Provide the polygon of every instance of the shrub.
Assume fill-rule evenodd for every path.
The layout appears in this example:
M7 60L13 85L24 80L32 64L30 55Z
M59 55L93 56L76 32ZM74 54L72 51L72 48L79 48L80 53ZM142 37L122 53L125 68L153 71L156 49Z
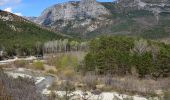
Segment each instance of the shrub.
M65 81L63 81L62 84L58 85L55 83L53 83L51 87L49 87L50 90L55 91L64 91L64 94L60 95L61 94L52 94L54 93L51 94L54 99L57 100L72 100L72 97L75 96L73 93L75 90L74 84L71 82L67 80Z
M33 64L32 64L34 69L40 70L44 70L45 69L44 66L43 62L39 61L35 61L37 62L33 62Z
M170 100L170 90L169 92L165 92L164 95L164 99L162 100Z
M3 72L4 71L0 69L0 100L26 100L24 99L32 100L41 100L40 97L41 99L41 95L40 94L35 91L37 91L36 88L34 81L32 79L24 78L19 78L15 79L11 77L10 77Z
M20 67L24 68L28 66L26 65L30 64L26 61L24 60L19 60L14 62L15 67Z
M73 69L77 66L79 61L78 62L78 58L76 54L75 56L73 52L73 54L69 53L60 53L56 54L56 57L51 58L47 59L47 62L49 65L56 66L57 69L74 68Z
M93 75L89 73L88 74L87 73L83 79L83 83L87 85L88 88L92 89L96 89L96 86L98 82L97 76L95 75Z
M45 72L52 74L57 74L57 71L52 69L50 69Z

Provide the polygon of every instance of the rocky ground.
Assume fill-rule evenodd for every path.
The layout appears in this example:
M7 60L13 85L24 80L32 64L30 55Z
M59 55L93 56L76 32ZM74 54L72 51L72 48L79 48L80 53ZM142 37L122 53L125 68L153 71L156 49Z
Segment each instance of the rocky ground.
M28 78L33 79L37 88L37 92L40 93L44 100L46 100L48 96L49 96L53 93L58 96L61 97L65 96L66 94L66 91L62 90L54 90L48 89L55 83L53 82L61 83L65 80L62 80L56 75L53 76L47 73L45 73L45 71L36 70L23 68L4 68L4 72L9 76L15 78L20 78L20 77L24 78ZM92 91L88 90L89 91L84 91L80 89L75 89L74 91L68 92L70 93L66 95L70 95L71 97L70 100L84 100L85 98L89 100L128 100L151 100L149 99L159 100L159 98L158 97L154 98L148 98L146 97L133 94L134 95L129 95L116 92L111 92L113 91L107 92L97 91L97 92L93 90ZM1 61L0 64L5 64L13 62L17 60L30 60L37 59L34 57L29 57L27 58L16 58L4 61ZM47 65L45 65L45 67L50 67L44 69L54 69L54 67ZM96 86L99 88L103 86ZM76 83L75 81L74 86ZM74 96L71 96L72 94ZM82 84L77 84L80 85Z

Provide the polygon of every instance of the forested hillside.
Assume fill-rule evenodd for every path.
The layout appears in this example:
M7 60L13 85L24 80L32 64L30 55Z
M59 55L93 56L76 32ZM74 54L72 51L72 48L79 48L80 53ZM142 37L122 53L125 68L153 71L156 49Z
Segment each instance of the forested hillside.
M123 12L118 13L113 10L117 10L115 9L113 9L113 5L105 3L107 4L102 3L107 7L109 7L112 11L112 17L110 17L113 21L113 23L111 25L105 26L99 29L92 32L87 33L87 38L89 38L104 34L109 34L113 35L117 34L133 36L138 36L149 39L158 39L168 37L170 36L169 33L170 30L169 29L170 23L169 25L170 19L169 19L170 14L168 13L160 13L159 18L159 20L157 20L157 18L151 11L143 10L134 10ZM110 5L110 7L108 6Z
M40 27L37 25L22 18L7 12L1 11L0 12L0 50L6 51L5 52L9 55L26 55L35 54L36 51L35 48L38 43L39 45L43 43L44 42L51 40L58 39L62 39L66 36L61 35L51 31L45 29Z

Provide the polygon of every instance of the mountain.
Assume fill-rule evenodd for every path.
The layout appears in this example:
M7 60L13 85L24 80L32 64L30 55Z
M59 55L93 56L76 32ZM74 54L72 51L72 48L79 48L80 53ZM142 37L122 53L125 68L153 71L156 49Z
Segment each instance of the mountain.
M79 1L72 1L60 4L57 4L46 9L45 9L39 17L35 19L35 22L43 26L50 28L55 31L65 33L76 37L85 38L89 38L97 36L103 34L117 34L134 35L141 36L145 38L163 38L169 36L170 30L170 23L169 25L170 17L170 1L168 0L118 0L114 2L98 2L95 0L83 0Z
M84 35L84 33L94 31L97 27L98 29L97 23L100 27L100 23L104 24L108 24L111 22L104 16L109 16L110 13L111 12L102 5L94 0L84 0L80 1L72 1L61 4L58 4L48 8L44 10L41 16L36 19L36 21L37 23L47 27L49 27L56 31L59 31L65 33L69 33L72 35L73 35L77 36L77 32L79 37L80 36L79 33L81 33L81 35ZM95 25L92 24L94 23Z
M56 39L69 38L67 37L62 35L46 29L46 28L41 27L32 22L27 20L23 18L8 12L0 10L0 51L2 50L6 51L9 55L14 55L16 52L21 51L23 51L19 53L25 54L29 54L33 52L30 51L34 51L34 47L39 43L39 44L47 41Z

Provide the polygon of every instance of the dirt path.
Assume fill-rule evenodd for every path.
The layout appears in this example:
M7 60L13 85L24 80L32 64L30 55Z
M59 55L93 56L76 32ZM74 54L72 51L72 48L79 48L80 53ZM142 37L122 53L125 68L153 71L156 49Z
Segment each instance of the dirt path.
M27 61L36 60L36 57L32 56L25 58L20 58L16 57L13 59L4 60L0 61L0 65L8 64L16 61L23 60Z

